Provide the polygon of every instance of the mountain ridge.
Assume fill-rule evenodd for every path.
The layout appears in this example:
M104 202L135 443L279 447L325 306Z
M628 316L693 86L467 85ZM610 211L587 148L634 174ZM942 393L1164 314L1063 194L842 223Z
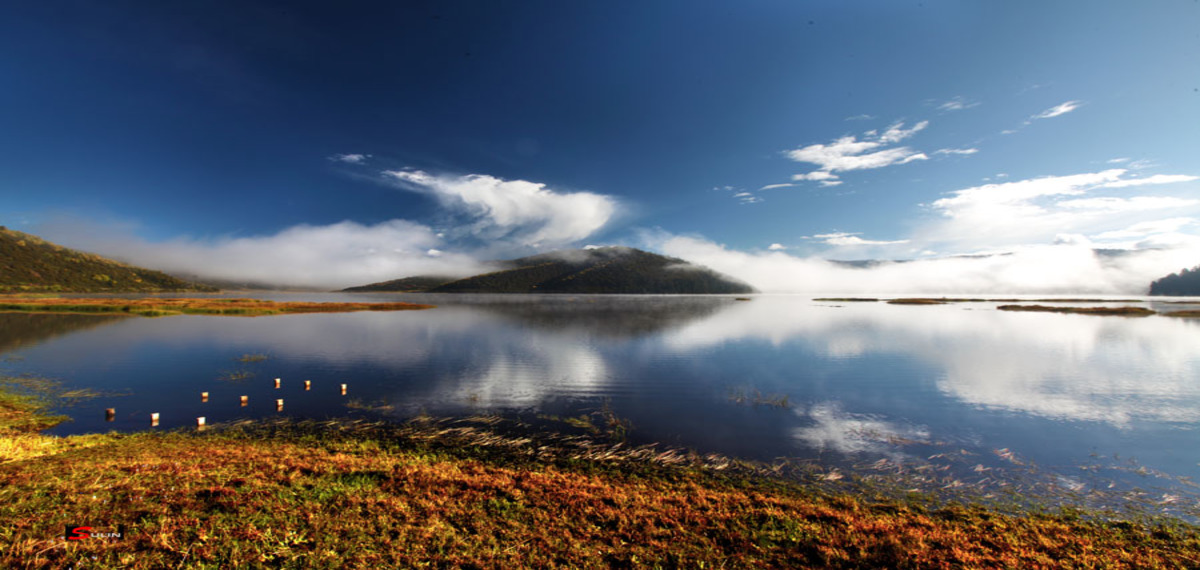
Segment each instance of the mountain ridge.
M348 292L389 292L394 291L452 293L561 293L584 294L740 294L756 292L752 287L734 278L686 261L626 247L610 247L557 251L493 263L496 270L436 284L443 276L415 276L343 289Z

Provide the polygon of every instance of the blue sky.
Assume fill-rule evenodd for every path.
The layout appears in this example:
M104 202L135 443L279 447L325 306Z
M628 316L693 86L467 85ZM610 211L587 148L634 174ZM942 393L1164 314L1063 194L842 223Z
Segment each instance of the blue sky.
M473 261L565 247L617 243L649 248L748 275L766 290L812 269L816 259L922 259L985 252L1061 252L1055 247L1171 250L1106 282L1116 291L1154 271L1200 262L1200 133L1200 4L1193 2L519 2L269 3L243 2L31 2L5 6L0 22L0 223L71 245L171 270L265 279L264 271L296 284L339 285L430 270L469 270Z

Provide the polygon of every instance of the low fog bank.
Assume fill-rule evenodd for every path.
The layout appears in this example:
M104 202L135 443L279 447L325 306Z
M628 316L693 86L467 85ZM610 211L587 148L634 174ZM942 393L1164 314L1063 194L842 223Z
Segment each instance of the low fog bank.
M882 263L867 267L853 267L814 257L798 257L779 251L741 252L701 239L669 235L655 244L664 254L684 259L736 277L767 293L846 294L880 293L885 294L1098 294L1144 295L1152 281L1163 276L1200 263L1200 248L1192 246L1167 249L1149 249L1109 254L1097 253L1090 245L1065 244L1025 247L1001 254L982 256L965 256Z
M816 257L798 257L782 251L739 252L701 238L660 234L643 240L645 248L716 270L768 293L839 294L1110 294L1145 295L1152 280L1200 263L1200 244L1099 254L1088 242L1022 247L998 254L877 263L867 267L856 267ZM426 225L393 219L370 226L348 221L323 226L297 225L269 235L207 239L180 238L161 242L146 241L129 231L75 222L43 225L37 232L53 242L149 268L228 286L250 285L331 290L419 275L463 277L494 270L492 249L452 253L444 238ZM565 259L619 253L624 249L604 247L586 251L565 251L554 254Z
M471 256L445 252L435 249L443 242L429 227L402 220L392 220L373 225L364 225L349 221L323 226L297 225L272 235L207 239L178 239L162 242L150 242L126 232L77 224L48 226L40 229L46 238L66 246L102 255L135 265L222 284L248 284L283 288L338 289L416 275L431 274L458 277L472 275L487 269Z

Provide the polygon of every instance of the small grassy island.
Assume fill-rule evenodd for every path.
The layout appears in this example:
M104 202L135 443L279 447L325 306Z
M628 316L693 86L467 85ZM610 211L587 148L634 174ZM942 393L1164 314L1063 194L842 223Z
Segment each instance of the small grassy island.
M1095 315L1118 316L1149 316L1157 313L1153 310L1142 307L1055 307L1040 305L1002 305L996 308L1003 311L1039 312L1065 313Z
M514 431L495 417L389 425L346 421L321 423L259 422L183 431L50 437L37 432L63 418L46 416L46 401L30 395L0 391L0 527L0 565L7 567L117 567L132 568L301 567L314 568L373 567L743 567L830 568L887 567L1047 568L1051 567L1180 568L1200 565L1200 528L1175 521L1131 522L1084 516L1076 511L1008 514L977 505L893 499L781 478L751 464L648 447L630 447L585 437ZM123 539L66 541L63 530L69 525L91 525L94 532L112 532L124 524Z
M0 312L48 312L126 314L152 317L182 314L195 314L237 316L261 316L294 313L415 310L433 308L433 305L397 302L383 303L288 302L243 298L74 298L0 297Z

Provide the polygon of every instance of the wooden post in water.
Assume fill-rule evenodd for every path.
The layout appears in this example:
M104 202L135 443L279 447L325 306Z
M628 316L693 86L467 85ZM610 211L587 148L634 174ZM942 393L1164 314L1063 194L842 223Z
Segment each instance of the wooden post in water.
M115 408L106 408L105 413L105 419L110 422L115 420Z
M277 399L276 402L276 407L277 411L282 411L283 409L284 404L284 400L282 399Z
M152 413L151 416L151 426L154 427L159 425L160 418L160 414L158 413Z
M204 427L206 424L206 417L198 417L197 420L197 426L200 427Z
M281 386L281 378L275 378L274 381L274 387L278 390Z
M340 387L340 391L341 395L346 395L347 391L347 384L341 384Z
M244 395L240 396L240 406L245 408L248 404L248 397L247 395Z
M206 403L209 399L209 392L201 392L201 401Z
M304 389L307 391L311 389L311 381L309 380L305 380L304 383Z

